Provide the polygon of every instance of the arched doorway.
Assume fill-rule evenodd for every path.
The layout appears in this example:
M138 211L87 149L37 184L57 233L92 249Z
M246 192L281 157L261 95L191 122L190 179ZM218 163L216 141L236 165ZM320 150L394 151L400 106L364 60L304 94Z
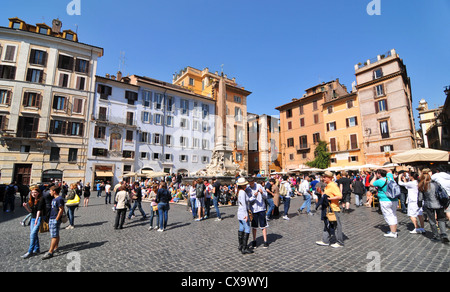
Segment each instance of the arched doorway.
M42 172L42 177L41 182L44 183L49 183L57 181L61 181L62 183L63 175L63 171L55 169L50 169L52 170L46 170Z

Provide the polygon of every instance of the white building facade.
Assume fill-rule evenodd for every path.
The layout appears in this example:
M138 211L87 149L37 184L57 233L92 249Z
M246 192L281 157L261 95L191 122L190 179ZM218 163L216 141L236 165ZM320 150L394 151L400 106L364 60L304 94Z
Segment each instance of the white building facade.
M120 71L117 78L109 76L105 78L97 76L94 112L90 136L89 147L88 166L86 172L86 181L96 182L100 180L109 181L114 184L126 178L127 174L134 173L145 175L145 171L153 171L170 173L180 173L189 175L206 168L211 159L214 142L215 102L211 99L191 92L178 86L149 78L135 75L128 77L121 77Z

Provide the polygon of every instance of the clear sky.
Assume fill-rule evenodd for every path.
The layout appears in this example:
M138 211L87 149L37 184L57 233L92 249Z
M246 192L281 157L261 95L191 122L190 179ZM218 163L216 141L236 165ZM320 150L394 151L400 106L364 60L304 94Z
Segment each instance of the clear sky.
M366 10L371 0L281 0L277 1L259 0L127 0L78 0L81 15L69 15L66 10L71 0L24 0L20 1L3 1L0 13L0 26L8 26L8 17L18 17L29 23L51 23L54 18L59 18L63 24L63 29L78 31L80 42L104 48L105 54L99 61L97 75L114 74L119 70L121 52L125 52L125 66L121 69L126 74L139 74L168 82L172 82L172 75L186 66L220 72L223 64L224 73L252 92L248 100L248 111L252 113L278 115L277 107L303 95L306 88L338 78L350 90L354 78L354 65L395 48L407 67L408 74L411 79L414 109L422 98L427 100L430 108L436 108L445 102L444 86L450 86L450 0L374 0L381 4L381 15L370 16ZM415 110L416 125L419 116Z

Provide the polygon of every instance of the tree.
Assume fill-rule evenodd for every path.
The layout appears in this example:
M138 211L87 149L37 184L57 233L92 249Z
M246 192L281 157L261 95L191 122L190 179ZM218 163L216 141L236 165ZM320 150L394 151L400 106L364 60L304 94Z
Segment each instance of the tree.
M305 163L310 167L324 169L328 168L330 165L330 159L331 155L328 151L327 144L327 142L323 141L319 141L314 151L315 156L315 160Z

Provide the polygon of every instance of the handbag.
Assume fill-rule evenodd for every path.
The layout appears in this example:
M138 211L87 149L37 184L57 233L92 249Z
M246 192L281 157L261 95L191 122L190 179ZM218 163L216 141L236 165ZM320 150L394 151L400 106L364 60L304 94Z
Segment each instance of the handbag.
M80 201L80 198L77 193L74 198L75 199L69 200L67 201L66 206L75 206L79 205Z
M47 222L44 221L46 220L41 220L41 222L39 228L39 233L44 233L49 232L49 226Z
M67 223L68 221L68 217L65 211L66 210L64 210L62 215L60 219L62 223Z
M336 215L333 210L332 210L330 206L329 206L327 210L326 216L328 220L328 221L332 222L336 222L337 220Z

